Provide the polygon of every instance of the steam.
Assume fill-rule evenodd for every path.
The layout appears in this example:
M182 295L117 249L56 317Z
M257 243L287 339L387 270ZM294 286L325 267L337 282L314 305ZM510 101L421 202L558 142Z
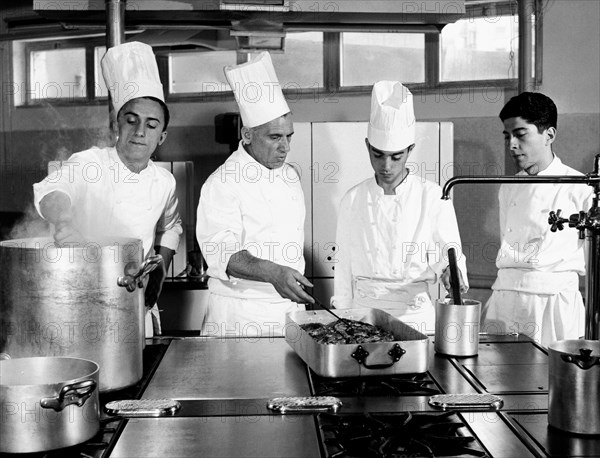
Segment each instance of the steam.
M9 239L17 239L39 237L50 237L52 236L49 223L41 218L34 206L31 204L24 210L24 216L19 220L18 220L9 233Z

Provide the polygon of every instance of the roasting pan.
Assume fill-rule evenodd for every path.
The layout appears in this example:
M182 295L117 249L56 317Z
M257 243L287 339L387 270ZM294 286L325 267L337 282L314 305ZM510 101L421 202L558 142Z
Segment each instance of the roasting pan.
M428 337L384 311L372 308L362 309L337 309L336 314L343 318L360 321L379 326L393 334L396 339L392 342L387 342L356 344L320 344L299 326L304 324L315 323L329 324L337 320L324 310L289 312L286 317L285 340L307 365L317 374L324 377L348 377L422 373L427 371L429 362L430 342Z

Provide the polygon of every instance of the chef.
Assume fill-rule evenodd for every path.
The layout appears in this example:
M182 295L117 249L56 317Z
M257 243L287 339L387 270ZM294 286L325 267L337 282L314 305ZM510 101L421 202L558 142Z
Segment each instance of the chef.
M168 171L155 165L150 159L155 149L166 140L169 114L164 98L155 57L150 46L136 41L109 48L101 62L104 79L110 92L116 121L112 125L116 135L116 146L101 148L96 147L74 154L44 180L34 185L34 203L40 215L54 225L54 240L61 245L74 246L92 241L98 237L130 237L142 240L144 258L155 252L163 257L163 264L151 272L145 291L146 308L154 308L153 319L147 314L147 336L150 328L158 331L159 323L156 302L169 265L178 245L182 230L175 193L175 179Z
M416 122L413 110L413 101L411 92L398 81L380 81L373 86L366 147L375 175L352 188L342 198L337 224L338 263L335 267L333 304L336 308L371 307L382 309L424 333L434 331L434 309L428 289L440 279L446 288L450 287L447 250L456 248L460 275L460 287L463 292L467 291L465 259L462 255L460 238L455 214L451 201L441 200L441 188L436 184L409 173L406 164L415 145Z
M527 335L546 347L555 340L576 339L584 334L585 310L579 287L579 276L585 274L584 240L578 239L578 231L570 230L551 232L548 217L549 211L560 209L566 216L590 209L594 190L584 184L558 184L504 184L499 188L499 199L501 244L497 259L498 275L492 287L492 295L482 311L482 320L485 330L491 333L515 332ZM557 107L550 98L540 93L524 92L510 99L500 113L506 145L512 158L519 169L518 176L537 175L583 175L576 170L564 164L554 152L552 146L557 134Z
M281 334L287 312L305 309L301 304L314 301L302 288L313 286L303 275L305 264L303 255L305 204L297 169L285 162L294 130L291 113L283 94L268 53L263 52L248 63L225 68L225 75L233 91L240 110L243 125L241 133L242 138L237 150L209 177L202 187L197 216L197 238L208 265L209 293L208 307L202 333L208 335L268 336Z

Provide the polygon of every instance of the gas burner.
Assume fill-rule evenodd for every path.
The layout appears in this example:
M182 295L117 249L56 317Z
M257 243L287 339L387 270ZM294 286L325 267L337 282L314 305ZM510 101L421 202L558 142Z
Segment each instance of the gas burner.
M419 457L488 457L489 455L474 437L470 436L466 427L455 412L444 412L439 414L413 414L409 413L348 415L318 414L318 420L328 458L356 458L365 457L374 458Z
M398 376L377 376L346 378L340 378L330 379L321 377L311 372L315 395L342 396L388 396L411 395L422 395L439 394L440 391L432 380L425 374L421 374Z

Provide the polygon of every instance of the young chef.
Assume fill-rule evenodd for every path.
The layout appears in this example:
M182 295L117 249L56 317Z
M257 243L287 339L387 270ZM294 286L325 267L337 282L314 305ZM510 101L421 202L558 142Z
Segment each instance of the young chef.
M591 208L592 189L584 184L503 184L499 191L501 246L497 258L498 276L492 287L493 293L482 312L482 320L486 331L493 333L515 332L525 334L546 346L555 340L580 338L583 334L585 315L583 301L580 293L578 275L585 274L584 241L578 238L578 232L574 230L551 232L548 217L549 211L559 209L567 216ZM520 171L516 175L583 175L567 166L554 154L552 146L557 134L557 108L551 99L540 93L525 92L510 99L500 113L506 146Z
M449 290L448 248L457 249L461 291L467 290L465 257L461 255L461 243L455 214L451 201L441 200L441 189L437 184L410 174L405 165L415 145L416 122L414 117L412 94L400 82L380 81L373 86L368 137L364 140L375 175L350 189L342 199L337 225L338 263L335 268L333 305L337 308L360 307L372 307L382 309L406 322L422 332L434 332L434 309L429 293L429 286L440 279Z
M312 298L304 292L302 286L313 286L303 275L305 263L303 256L305 204L298 174L293 167L285 162L294 130L291 115L275 73L270 56L266 51L249 62L238 66L225 68L226 77L233 91L240 110L243 124L241 141L238 148L208 179L202 187L198 209L197 238L208 265L210 295L203 330L206 335L272 335L281 333L287 312L305 308L297 304L312 302Z
M144 258L155 252L163 256L163 264L151 272L145 291L145 306L154 308L153 317L155 331L158 331L158 310L155 305L168 267L177 248L182 230L175 193L175 179L168 171L155 165L150 159L156 148L166 140L169 116L154 54L150 46L136 41L109 48L101 62L104 79L110 91L116 120L116 146L106 148L93 148L74 154L44 180L34 185L34 203L40 215L54 225L54 238L58 244L82 243L106 236L131 237L142 240Z

